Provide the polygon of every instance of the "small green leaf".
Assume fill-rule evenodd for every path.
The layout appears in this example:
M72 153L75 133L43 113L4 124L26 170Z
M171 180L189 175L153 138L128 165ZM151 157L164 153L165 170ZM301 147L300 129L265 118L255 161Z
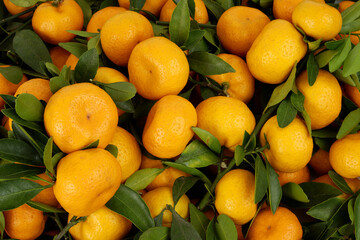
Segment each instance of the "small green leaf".
M77 57L77 58L81 58L79 57L88 50L86 45L81 43L75 42L62 42L64 43L59 43L58 45L66 50Z
M86 31L71 30L67 30L67 32L77 35L81 37L87 37L85 38L91 37L95 37L99 35L99 33L88 32Z
M317 61L319 68L322 68L326 66L330 61L338 52L337 50L326 50L321 52L317 55L315 56L315 60Z
M305 182L298 185L303 189L303 190L307 196L310 201L308 205L309 207L313 206L333 197L335 197L341 194L342 194L342 192L336 188L330 185L324 183L314 182Z
M195 47L205 35L205 30L196 29L189 32L189 36L187 40L184 44L184 45L189 51L189 53L192 53L192 49L195 48Z
M354 226L350 223L344 225L340 228L339 228L338 232L343 236L349 236L354 233Z
M297 111L302 112L304 111L304 102L305 98L303 94L299 91L297 93L293 93L290 95L290 99L293 106L294 106Z
M15 122L22 126L25 126L31 129L38 131L43 131L43 127L37 122L30 122L23 119L16 113L15 109L2 109L1 112L6 116L10 118Z
M329 71L332 72L333 72L341 67L349 53L351 49L351 43L350 38L347 38L346 42L342 44L339 48L339 53L332 58L329 63Z
M221 150L221 146L219 140L213 135L209 132L203 129L196 127L192 127L192 129L197 136L213 151L218 154L220 154Z
M263 163L263 162L259 156L257 155L255 159L255 202L256 204L260 202L266 194L268 186L267 172Z
M94 148L97 148L99 143L99 139L97 139L97 140L84 147L82 150Z
M80 56L79 60L75 68L75 74L74 72L75 81L79 83L82 82L89 82L95 77L97 70L99 66L99 58L98 53L96 49L90 49Z
M122 184L121 184L119 188L115 194L106 204L107 207L116 212L122 215L131 221L139 230L143 232L150 228L155 227L154 221L150 214L150 211L144 201L138 193Z
M155 226L158 227L162 226L163 222L163 215L166 209L165 207L160 213L161 214L159 214L155 217L154 218Z
M52 76L56 76L60 74L60 72L58 68L52 63L46 62L45 65L46 69Z
M164 171L164 168L158 169L160 168L147 168L136 171L135 173L134 173L126 180L125 185L135 191L141 190L146 188L156 177Z
M5 67L0 67L0 74L1 74L9 81L14 84L16 84L20 83L23 77L23 73L20 67L16 66L9 66Z
M179 46L182 46L186 41L189 35L190 25L190 15L188 5L188 0L180 0L176 6L174 10L170 21L169 26L170 39Z
M192 168L197 168L206 167L210 165L212 165L220 161L220 158L217 156L205 146L198 140L194 140L186 147L180 156L180 157L174 162L179 163Z
M136 89L134 85L132 83L126 82L114 82L116 83L105 84L101 84L100 82L100 87L104 89L111 97L115 102L123 102L128 100L134 97L136 93ZM99 81L94 83L99 84Z
M338 80L346 84L353 86L355 86L355 83L351 76L344 77L343 75L343 71L342 69L338 69L332 73Z
M39 202L35 202L30 200L26 204L30 205L29 206L44 212L55 213L66 213L66 211L65 211L60 208L53 207Z
M360 3L358 2L357 2L342 12L341 15L343 20L343 24L347 24L351 22L360 17Z
M360 30L360 19L356 19L358 20L354 20L354 21L347 24L343 24L341 29L340 33L346 34L350 32L354 32Z
M203 240L206 236L206 230L208 225L210 221L203 212L200 211L196 206L191 203L189 204L190 218L190 222L199 234Z
M337 50L343 46L346 40L345 38L341 39L332 41L329 41L325 42L325 45L327 49L333 50Z
M16 97L12 95L0 94L0 96L5 102L7 104L13 109L15 108L15 103Z
M118 150L117 146L112 144L108 144L105 149L106 150L112 154L116 159L118 155Z
M84 21L83 25L86 29L86 27L88 24L88 23L92 16L92 11L88 1L84 0L76 0L76 1L81 8L83 13L83 17Z
M121 102L115 101L116 106L120 109L126 112L131 113L135 113L135 109L134 105L131 100L130 98L129 100Z
M237 167L238 166L243 162L243 161L245 157L245 150L243 146L237 145L235 149L234 156L235 162Z
M360 46L358 43L350 52L346 58L344 62L343 69L343 76L346 77L356 73L360 71L360 60L358 56L360 55Z
M51 137L49 138L44 150L43 157L44 164L46 168L50 173L55 174L54 167L52 164L52 160L53 144L53 138Z
M219 240L237 240L237 231L236 227L234 223L228 216L224 214L220 214L217 218L217 222L215 223L216 235L217 235Z
M321 203L316 205L308 210L306 213L310 216L314 218L318 219L322 221L326 221L330 219L335 213L344 201L343 199L336 197L335 197L328 199Z
M144 7L145 1L146 0L130 0L130 9L133 10L138 10L142 9L143 5Z
M338 187L344 192L348 194L354 194L354 193L351 188L350 188L345 180L345 179L335 172L335 171L332 170L328 172L328 174L337 187Z
M29 176L33 176L41 173L45 171L41 168L29 166L21 164L14 163L10 163L8 164L1 164L0 167L0 180L6 180L19 178Z
M282 189L279 182L277 173L275 171L272 167L268 162L266 162L267 178L268 182L269 196L270 207L273 214L275 214L276 210L278 207L280 203L282 196Z
M307 70L308 82L311 87L314 84L317 77L319 71L319 67L317 62L315 61L315 57L313 52L311 52L308 59L307 64Z
M354 223L354 207L355 199L353 198L349 200L348 205L348 214L352 224Z
M298 184L291 182L289 182L282 187L283 196L287 198L293 199L299 202L308 203L309 201L308 197L307 196L303 190Z
M231 72L235 72L235 71L231 66L231 65L215 55L207 52L193 52L187 56L188 61L191 69L200 74L205 75L214 75L226 73Z
M100 34L99 34L94 37L93 37L89 40L87 45L88 49L89 50L93 48L95 48L97 51L99 56L102 52L102 50L100 40Z
M318 49L320 47L322 40L323 39L317 39L319 40L311 41L307 41L308 47L310 51L314 51Z
M310 136L312 136L311 121L310 117L304 108L304 111L301 112L301 114L304 120L308 130Z
M199 178L191 176L188 177L182 176L175 180L172 190L174 205L175 207L178 201L186 192L192 188L199 179Z
M166 240L170 239L170 229L167 227L154 227L148 229L144 232L143 232L139 238L139 240Z
M221 16L225 10L219 3L213 0L203 0L207 8L215 17L218 20Z
M297 110L296 109L292 104L289 98L285 98L280 104L277 110L277 121L280 128L284 128L290 124L293 121L297 114Z
M0 211L0 240L3 240L3 238L5 227L5 219L3 214L4 213Z
M356 198L354 205L354 223L355 233L355 237L356 239L360 239L360 210L359 212L360 206L360 193Z
M170 232L171 230L171 235L170 235L172 240L201 240L201 238L199 234L193 226L179 215L175 210L174 208L169 205L167 206L169 207L172 214L172 222Z
M349 113L344 119L338 132L336 136L337 139L340 139L344 137L350 133L360 122L360 108L357 109Z
M35 5L39 0L10 0L10 2L11 2L15 5L21 7L31 7Z
M55 93L56 92L63 87L70 85L69 82L68 82L61 76L57 76L50 79L50 88L52 93Z
M60 153L56 153L52 158L52 164L54 168L55 168L57 164L66 154L62 152L58 152Z
M18 95L16 100L15 101L15 109L17 114L23 119L29 121L43 121L44 106L42 104L34 95L27 93L23 93L19 95Z
M216 0L216 2L218 2L223 8L224 9L226 10L234 6L234 4L233 0Z
M209 240L217 240L217 237L215 228L215 224L216 218L214 217L210 222L208 225L206 233L206 238L204 239Z

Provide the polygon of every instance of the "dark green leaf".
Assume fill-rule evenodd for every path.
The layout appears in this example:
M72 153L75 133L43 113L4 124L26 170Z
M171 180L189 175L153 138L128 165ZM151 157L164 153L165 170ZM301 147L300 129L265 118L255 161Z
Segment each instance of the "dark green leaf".
M360 71L360 61L359 57L360 53L360 46L358 43L350 52L346 58L344 62L343 69L343 76L346 77L356 73Z
M104 84L100 84L100 85L111 97L115 102L123 102L128 100L135 96L136 92L136 88L135 87L132 83L126 82L114 82L116 83ZM96 84L99 84L97 81Z
M348 185L346 181L345 181L343 177L342 177L334 171L332 170L328 172L328 173L330 177L337 187L338 187L344 192L348 194L354 194L354 192L352 190Z
M35 5L39 0L10 0L10 2L11 2L17 6L24 7L31 7Z
M317 62L315 61L315 57L313 52L311 52L308 59L307 64L307 70L308 82L311 87L314 84L317 77L319 71L319 67Z
M85 28L88 24L88 23L92 16L92 11L90 6L88 2L89 1L83 0L76 0L76 1L79 5L81 7L83 14L84 22L83 24Z
M27 30L21 30L16 33L13 42L13 47L15 51L22 60L34 70L39 73L45 74L45 73L40 66L40 62L52 62L48 49L44 43L36 33L31 30L25 29Z
M188 4L189 12L191 18L195 18L195 1L193 0L188 0Z
M44 212L55 213L66 213L66 211L65 211L60 208L53 207L39 202L35 202L30 200L25 204L27 204L32 207L39 210Z
M206 238L204 239L209 240L217 240L216 230L215 228L215 224L216 218L214 217L210 222L208 225L206 233Z
M180 156L176 161L176 163L179 163L192 168L199 168L206 167L210 165L214 164L220 161L219 157L217 156L210 150L205 146L198 140L194 140L186 147Z
M99 33L88 32L86 31L70 30L68 30L66 31L72 33L81 37L86 37L86 38L90 37L94 37L99 35Z
M93 48L95 48L97 51L99 56L102 52L102 50L100 40L100 34L96 35L98 36L93 37L89 40L87 45L88 49L89 50Z
M338 48L341 48L342 44L343 46L346 40L345 38L339 40L329 41L325 42L325 47L326 45L327 49L334 50L338 50Z
M74 72L75 80L75 81L79 83L82 82L89 82L95 77L97 70L99 66L99 58L97 50L93 48L87 51L83 54L81 55L77 64L75 68L75 74Z
M0 211L0 240L2 240L4 235L5 225L5 219L3 214L4 213Z
M42 104L34 95L27 93L23 93L19 95L18 95L16 100L15 101L15 109L17 114L23 119L29 121L43 121L44 106Z
M52 159L53 145L53 139L51 136L48 140L44 150L43 157L43 161L46 168L50 173L55 174L54 167L52 163Z
M0 180L7 179L14 179L29 176L33 176L41 173L44 172L44 169L36 167L29 166L15 163L11 163L7 164L1 164L0 167Z
M220 58L213 54L206 52L193 52L187 56L189 64L191 69L200 74L205 75L214 75L226 73L231 72L235 72L235 70L226 62Z
M234 4L233 0L216 0L216 2L218 2L222 7L222 8L226 10L234 6Z
M350 133L360 122L360 108L357 109L349 113L344 119L338 132L336 136L337 139L340 139L344 137Z
M154 218L155 226L158 227L162 226L163 222L163 215L166 209L165 207L160 213L160 214L155 217Z
M9 66L5 67L0 67L0 74L2 74L4 78L5 78L9 81L14 84L16 84L20 83L23 77L23 73L20 67L16 66Z
M330 198L335 197L341 194L342 194L342 192L336 188L330 185L324 183L314 182L306 182L299 184L307 196L310 201L309 206L313 206L322 202Z
M268 185L267 172L263 163L260 157L257 155L255 159L255 202L256 204L260 202L262 200L266 193Z
M28 165L43 166L43 162L41 157L39 155L36 150L26 143L25 142L14 139L0 139L0 158L3 159L13 162L28 164Z
M192 127L192 129L197 136L213 151L218 154L220 154L221 150L221 146L219 140L213 135L209 132L203 129L196 127Z
M353 234L354 230L354 226L350 223L344 225L340 228L339 228L338 232L343 236L351 236L349 235Z
M207 8L215 17L218 20L221 16L225 10L220 4L213 0L203 0Z
M52 164L55 168L57 164L65 155L65 153L61 152L57 153L52 157Z
M353 198L349 200L348 205L348 214L352 224L354 223L354 209L355 199Z
M210 221L203 212L202 212L194 205L190 203L189 205L190 217L190 222L199 234L203 240L206 236L206 230L208 225Z
M327 223L325 222L320 222L313 224L306 228L305 228L307 231L305 233L304 239L312 240L315 239L321 239L321 237L327 228Z
M315 60L317 61L319 68L322 68L326 66L330 61L338 52L337 50L326 50L321 52L317 55L315 56Z
M338 69L332 73L338 80L346 84L353 86L355 86L355 83L351 76L344 77L343 74L343 73L342 69Z
M245 150L243 146L237 145L235 149L234 156L235 162L237 167L238 166L243 162L243 161L245 157Z
M47 62L45 64L46 69L52 76L56 76L60 74L60 72L58 68L53 63Z
M345 34L350 32L354 32L360 30L360 19L357 19L352 22L347 24L343 24L340 32L341 33Z
M335 197L328 199L321 203L316 205L308 210L306 213L314 218L318 219L322 221L326 221L330 219L337 210L340 207L344 200L340 198L336 197Z
M220 48L218 41L217 34L216 35L216 30L214 29L209 28L205 28L205 32L206 32L204 37L208 43L209 43L217 50L213 53L218 54L219 54L221 49Z
M358 2L357 2L342 12L341 15L343 20L343 24L347 24L351 22L360 17L360 3ZM346 33L348 33L347 31Z
M347 38L346 42L341 45L341 47L339 47L339 53L332 58L329 63L329 71L332 72L333 72L341 67L349 53L351 49L351 43L350 38Z
M50 79L50 88L52 92L53 93L57 92L57 91L63 87L64 87L69 85L69 81L68 83L62 76L57 76Z
M282 187L283 196L300 202L308 203L309 201L308 197L307 196L304 192L302 188L297 184L292 182L289 182Z
M314 142L316 146L317 146L321 149L325 150L325 151L329 152L331 146L333 142L332 140L321 138L314 138Z
M117 146L112 144L108 144L105 149L106 150L112 154L116 159L118 155L118 150Z
M91 143L82 149L82 150L94 148L97 148L99 143L99 139Z
M275 214L276 210L278 207L280 203L282 196L282 189L279 182L277 173L275 171L272 167L268 162L266 162L267 178L268 182L269 196L270 207L273 214Z
M189 51L189 53L193 52L191 51L199 42L204 36L206 32L205 31L205 30L196 29L189 32L189 36L187 40L184 44L185 46Z
M179 46L182 46L186 41L189 35L190 25L190 15L188 5L188 0L180 0L173 12L169 25L169 27L170 39Z
M135 109L134 105L131 100L130 98L129 100L121 102L115 101L116 106L120 109L126 112L131 113L135 113Z
M125 185L130 188L136 191L143 189L145 189L158 175L164 171L164 168L161 169L157 168L146 168L137 171L134 173L126 180Z
M165 240L170 239L170 229L166 227L154 227L148 229L143 233L141 235L139 239L140 240Z
M72 54L76 56L77 58L81 58L79 57L88 50L86 45L81 43L75 42L65 42L63 43L59 43L58 45L68 51Z
M304 111L301 112L301 114L304 120L308 130L310 136L312 136L311 121L310 117L304 108Z
M7 104L12 108L14 109L15 107L15 103L16 97L12 95L0 94L0 96L5 102Z
M189 176L190 177L181 176L175 180L172 190L174 205L175 207L178 201L186 192L192 188L199 179L200 178Z
M312 134L313 137L322 138L335 138L337 133L337 130L336 129L328 128L321 128L323 129L315 130L313 131Z
M292 104L295 108L297 111L302 112L304 111L304 102L305 98L303 94L299 91L298 91L296 95L296 93L292 93L290 96L290 99Z
M144 231L155 226L153 218L151 217L149 209L139 194L135 191L129 188L122 184L121 185L115 194L106 204L107 207L116 212L122 215L131 221L139 230Z
M237 240L237 231L236 227L234 223L227 215L223 214L222 214L217 217L217 223L215 223L216 235L217 235L219 240Z
M24 179L13 179L15 180L0 181L0 211L9 210L20 206L28 201L37 195L41 191L47 187L31 181Z
M138 10L142 9L143 5L144 7L145 1L146 0L130 0L130 9L133 10L137 9Z
M201 237L192 225L184 219L176 212L174 208L168 205L172 213L172 217L171 234L171 239L174 240L201 240Z
M280 104L277 110L277 121L280 128L284 128L290 124L293 121L297 114L297 110L296 109L292 104L289 98L285 98Z

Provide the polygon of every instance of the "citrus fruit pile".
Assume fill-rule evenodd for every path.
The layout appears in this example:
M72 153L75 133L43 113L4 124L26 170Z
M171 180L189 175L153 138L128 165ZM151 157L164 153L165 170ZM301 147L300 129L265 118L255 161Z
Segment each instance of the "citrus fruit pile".
M0 220L0 239L110 240L125 239L150 240L154 239L197 240L203 239L294 240L360 239L360 43L360 1L308 0L108 0L100 1L74 0L1 0L0 5Z

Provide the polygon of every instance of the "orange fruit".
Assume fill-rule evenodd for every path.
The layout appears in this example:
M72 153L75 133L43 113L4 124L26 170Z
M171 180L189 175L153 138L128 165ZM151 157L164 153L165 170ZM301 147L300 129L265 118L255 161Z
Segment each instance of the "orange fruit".
M225 214L229 216L237 225L242 225L248 222L253 218L255 214L257 209L257 205L254 201L255 193L255 178L254 174L249 171L242 169L234 169L225 174L220 180L217 184L215 190L215 207L219 214Z
M3 212L5 220L5 231L9 237L16 239L27 240L31 240L35 239L40 236L43 232L45 227L45 223L47 218L42 211L33 208L26 204L19 207Z
M355 178L360 176L360 148L358 147L360 143L360 132L356 132L358 133L350 134L341 139L336 140L331 146L329 153L329 157L330 163L333 169L340 175L346 178Z
M123 182L136 171L139 169L141 162L142 157L140 148L134 136L124 129L120 127L116 127L115 133L110 143L117 147L118 151L117 159L121 167L121 171L122 181Z
M37 99L42 100L46 102L48 102L51 96L53 95L50 88L50 84L49 80L39 78L35 78L27 81L20 85L16 91L14 95L15 96L16 96L23 93L28 93L34 95Z
M2 94L13 95L16 91L19 86L26 81L27 81L27 78L24 74L21 80L18 84L14 84L6 79L0 72L0 94ZM0 97L0 110L4 108L5 101ZM0 67L10 67L7 65L0 65Z
M292 69L295 62L299 62L305 55L307 51L307 46L303 39L303 37L290 22L282 19L271 20L271 22L265 26L253 43L246 56L246 60L250 71L256 79L262 82L270 84L278 84L284 81L288 76Z
M310 180L310 172L308 167L306 165L305 167L300 169L300 170L293 172L287 172L275 171L277 172L279 181L281 186L282 186L290 182L292 182L298 184L305 182L309 182Z
M126 10L126 9L121 7L117 7L109 6L111 7L106 7L94 13L88 23L86 30L87 32L98 33L99 31L108 19L117 14L121 12L127 11Z
M296 79L296 85L299 91L305 96L304 107L309 116L311 120L311 129L319 129L327 126L333 122L337 118L341 111L342 93L341 88L339 84L337 79L330 73L324 70L320 69L317 77L315 82L311 87L308 82L307 70L303 71Z
M61 71L61 70L65 64L70 54L71 53L59 46L55 46L55 47L50 48L49 53L50 51L50 56L54 65Z
M326 151L322 149L318 149L312 157L309 163L309 164L313 170L314 170L317 175L322 175L327 173L332 169L331 165L329 161L329 152Z
M223 13L219 19L216 28L218 37L223 47L229 52L240 56L245 57L248 51L255 40L262 30L270 21L270 20L264 13L257 9L249 7L243 6L236 6L230 8Z
M336 185L332 180L328 174L324 174L312 180L312 182L318 182L327 184L332 186L340 190L341 190L340 188L336 186ZM348 178L344 178L344 179L352 191L355 193L360 189L360 180L356 178L351 178L353 179ZM344 193L340 195L337 197L343 198L347 198L351 195Z
M184 53L176 44L164 37L152 37L140 43L136 46L131 54L128 65L129 77L129 81L134 84L139 94L146 99L156 100L167 95L177 95L186 85L189 75L189 64Z
M230 86L227 90L228 94L232 97L236 98L246 103L250 101L254 94L255 90L255 81L249 70L247 65L243 59L235 55L231 54L222 53L217 55L218 57L222 59L229 64L235 69L235 73L228 73L217 75L213 75L207 76L214 80L220 84L225 83L223 82L228 82Z
M51 44L57 44L60 42L67 42L73 39L75 35L66 31L69 30L81 30L83 26L83 13L81 8L76 1L72 0L62 0L57 7L51 2L45 2L39 5L34 12L32 19L32 26L34 30L40 37L44 41Z
M352 102L353 101L360 109L360 92L358 88L353 86L351 86L347 84L345 84L345 91L348 96Z
M51 187L43 190L35 196L31 201L38 202L49 205L53 207L59 207L59 204L54 194L53 187ZM42 173L38 175L37 176L49 182L52 182L51 178L45 173ZM35 182L43 186L50 184L46 182L41 180L32 180Z
M206 7L206 6L202 0L195 0L195 13L194 20L201 24L206 24L209 20L208 13ZM161 9L159 20L161 21L165 21L170 22L173 12L176 6L176 4L171 0L167 0L166 2Z
M3 0L4 5L9 13L12 15L15 15L27 10L33 7L33 6L28 7L24 7L18 6L13 3L9 0ZM18 17L22 19L23 19L31 15L32 12L31 12L24 14L20 16Z
M143 199L149 208L151 215L153 218L159 215L164 208L166 208L166 205L170 205L174 208L174 204L172 192L172 188L168 187L159 187L144 194ZM188 206L190 202L189 198L184 194L179 200L175 206L175 210L182 218L186 219L189 214L189 208ZM163 226L171 226L172 220L172 213L168 210L164 210L162 222Z
M79 60L80 59L76 56L72 54L70 54L67 59L65 63L66 66L70 67L71 70L75 70L75 68Z
M191 128L192 126L196 126L197 122L197 117L195 108L187 99L174 95L169 95L164 97L163 97L154 104L147 117L142 137L144 148L151 154L160 158L172 158L182 153L188 143L192 138L194 134Z
M296 215L286 208L282 207L278 207L274 215L269 207L261 210L260 211L253 222L248 233L247 239L252 240L279 240L277 239L286 240L301 240L303 235L302 227Z
M285 172L295 172L305 167L311 159L313 148L313 141L303 120L297 117L287 126L284 128L280 128L277 121L277 117L276 115L267 120L260 132L260 142L262 147L266 144L265 135L271 149L265 149L264 152L268 161L275 170Z
M305 1L303 0L274 0L273 3L273 11L274 17L278 19L282 19L292 22L292 14L295 8L300 2ZM322 3L326 3L325 2L324 0L312 0L314 1Z
M69 232L75 240L90 240L99 239L114 240L123 239L130 231L132 227L132 223L127 219L119 214L111 210L104 206L96 211L87 216L86 220L81 222L70 228ZM69 214L68 221L74 216Z
M158 17L162 8L166 2L168 0L146 0L144 5L141 10L144 10L149 12ZM130 8L130 0L118 0L119 6L128 9Z
M109 152L103 149L97 148L80 150L67 155L59 161L57 168L56 181L53 187L55 196L63 208L70 214L77 216L87 216L104 206L113 196L119 187L121 182L121 169L120 165L114 156Z
M106 21L101 30L100 36L102 48L105 54L111 61L117 65L123 66L127 66L131 52L138 43L146 39L154 36L154 35L151 23L142 15L138 13L131 11L125 11L117 14L110 18Z
M340 12L335 8L325 3L322 3L310 0L304 0L296 6L293 12L292 17L292 23L296 25L304 31L307 35L312 37L315 39L321 39L324 41L330 40L336 36L340 31L342 26L342 18Z
M246 131L250 134L253 130L255 126L255 117L245 103L235 98L220 96L215 96L202 101L196 108L198 119L198 123L197 127L208 131L218 139L221 145L226 147L233 151L234 151L236 146L242 144L245 131Z
M245 240L245 239L242 232L242 225L235 225L235 226L237 230L238 238L236 239L241 240Z
M118 121L117 109L115 104L109 95L102 89L90 83L79 83L64 87L57 91L50 99L45 108L44 115L44 120L45 128L48 134L53 137L55 143L63 152L68 153L81 149L98 140L99 140L98 148L105 148L112 139L115 132Z

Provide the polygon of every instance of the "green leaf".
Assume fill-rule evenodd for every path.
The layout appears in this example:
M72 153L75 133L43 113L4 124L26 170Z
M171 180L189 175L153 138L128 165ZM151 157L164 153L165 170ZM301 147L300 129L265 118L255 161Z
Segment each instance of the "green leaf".
M15 107L15 103L16 97L12 95L0 94L0 96L5 102L7 104L12 108L14 109Z
M199 168L206 167L210 165L212 165L220 161L220 158L217 156L210 150L205 146L198 140L194 140L186 147L180 156L180 157L174 162L179 163L192 168Z
M187 40L184 44L184 45L189 51L189 53L192 53L192 49L202 40L205 35L206 31L204 30L197 29L189 32L189 36Z
M10 163L8 164L1 164L0 167L0 180L2 180L6 179L6 180L19 178L29 176L34 176L43 172L44 172L44 169L36 167L29 166L21 164L14 163Z
M89 1L83 0L76 0L77 4L78 3L82 10L83 14L84 21L83 25L86 29L86 27L88 24L88 23L92 16L92 11L90 6L88 2Z
M60 153L56 153L52 158L52 164L54 168L55 168L57 164L66 154L62 152L58 152Z
M237 231L236 227L234 223L228 216L224 214L220 214L217 218L217 222L215 223L216 235L217 235L219 240L237 240Z
M335 197L341 194L342 194L342 192L336 188L330 185L324 183L314 182L306 182L299 184L299 185L303 190L307 196L310 201L308 205L309 206L313 206L322 202L330 198Z
M170 232L171 230L171 239L174 240L201 240L201 238L199 234L191 224L184 219L176 212L174 208L169 205L167 206L169 207L172 214L172 222Z
M52 76L56 76L60 74L60 72L58 68L53 63L47 62L45 64L46 69Z
M221 150L221 146L219 140L213 135L209 132L203 129L196 127L192 127L192 129L197 136L213 151L218 154L220 154Z
M243 161L245 157L245 150L243 146L237 145L235 149L234 156L235 162L237 167L238 166L243 162Z
M56 92L63 87L70 85L69 82L68 82L61 76L57 76L50 79L50 88L52 93L55 93Z
M138 10L142 9L143 5L144 7L145 1L146 0L130 0L130 9L133 10L137 9Z
M108 144L105 149L106 150L112 154L116 159L118 155L118 150L117 146L112 144Z
M23 119L29 121L43 121L44 106L42 104L34 95L27 93L23 93L19 95L18 95L16 100L15 101L15 109L17 114Z
M35 202L31 200L25 203L29 205L29 206L44 212L55 213L66 213L66 211L65 211L60 208L53 207L39 202Z
M43 128L40 124L36 122L32 122L26 121L19 117L16 112L15 109L2 109L1 112L6 116L10 118L15 122L22 126L25 126L31 129L38 131L42 131L43 129Z
M349 53L351 49L351 43L350 38L347 38L346 42L342 44L339 48L339 53L332 58L329 63L329 71L332 72L333 72L341 67Z
M337 50L326 50L321 52L315 56L315 60L317 61L319 68L322 68L326 66L330 61L338 52Z
M360 122L360 108L357 109L349 113L344 119L338 132L336 136L337 139L340 139L344 137L350 133Z
M97 50L93 48L87 51L83 54L81 55L77 64L75 68L75 74L74 72L75 81L79 83L82 82L89 82L95 77L97 70L99 66L99 58Z
M268 182L269 196L270 207L273 214L275 214L276 210L278 207L280 203L282 196L282 189L279 182L277 173L275 171L270 164L266 161L267 178Z
M11 2L17 6L24 7L31 7L35 5L39 0L10 0L10 2Z
M215 227L215 220L216 222L215 216L210 222L208 225L206 233L206 238L204 239L209 240L217 240L217 237Z
M255 202L256 204L260 202L266 194L268 185L267 172L263 163L260 157L257 155L255 159Z
M170 21L169 26L170 39L179 46L182 46L186 41L189 35L190 25L190 15L188 5L188 0L180 0L176 6L174 10Z
M3 159L7 160L11 162L23 163L25 164L39 166L43 166L43 162L41 157L39 155L36 150L26 143L25 142L14 139L7 139L3 138L5 139L0 139L0 158Z
M81 58L79 57L88 50L86 45L81 43L75 42L62 42L64 43L59 43L58 45L66 50L77 57L77 58Z
M0 67L0 74L2 74L4 78L5 78L9 81L14 84L16 84L20 83L23 77L23 73L20 67L16 66L9 66L5 67Z
M290 74L288 78L285 82L278 86L274 89L269 101L263 112L264 114L269 107L274 106L278 104L287 97L288 93L294 88L295 84L296 68L297 64L295 63Z
M191 69L200 74L205 75L214 75L226 73L231 72L235 72L235 71L231 66L231 65L215 55L207 52L193 52L187 56L188 61Z
M158 169L160 168L146 168L137 171L134 173L126 180L125 185L135 191L142 190L140 189L145 189L156 177L164 171L164 168Z
M354 207L355 199L353 198L349 200L348 205L348 214L352 224L354 223Z
M319 40L311 41L304 41L307 42L309 50L311 51L315 51L316 50L320 47L322 40L323 39L317 39Z
M317 77L319 71L319 67L317 62L315 61L315 57L313 52L311 52L308 59L307 64L307 70L308 82L311 87L314 84Z
M48 49L44 43L36 33L31 30L26 29L26 30L17 31L13 40L13 47L15 51L22 60L34 70L39 73L46 74L40 66L40 62L52 62Z
M335 197L328 199L321 203L316 205L308 210L306 213L310 216L314 218L318 219L322 221L327 221L332 217L342 204L344 200L340 198L336 197Z
M312 136L311 121L310 117L304 108L304 111L301 112L301 116L302 116L304 120L308 130L310 136Z
M95 37L99 35L99 33L88 32L86 31L71 30L67 30L67 32L77 35L81 37L87 37L85 38L91 37Z
M299 202L308 203L309 201L308 197L307 196L303 190L298 184L291 182L289 182L282 187L283 196L287 198L289 198L295 200Z
M206 230L208 225L210 221L203 212L200 211L196 206L191 203L189 204L190 218L190 222L199 234L203 240L206 236Z
M296 109L292 104L289 98L285 98L280 104L277 110L277 121L280 128L284 128L290 124L293 121L297 114L297 110Z
M192 188L199 179L199 178L191 176L188 177L182 176L175 180L172 190L174 205L175 207L178 201L186 192Z
M352 22L347 24L343 24L341 29L340 33L346 34L350 32L354 32L360 30L360 19L357 19Z
M216 0L216 2L218 2L223 8L224 9L226 10L234 6L234 4L233 0Z
M357 2L342 12L341 15L343 20L343 24L347 24L351 22L360 17L360 3L358 2Z
M360 60L358 56L360 55L360 46L358 43L350 52L346 58L344 62L343 69L343 76L346 77L356 73L360 71Z
M150 214L150 211L144 201L138 193L122 184L121 184L119 188L115 194L106 204L108 208L122 215L131 221L140 231L144 231L155 226L154 221Z
M51 136L48 140L43 153L43 161L46 168L50 173L55 174L54 167L52 164L52 160L53 144L53 139Z
M0 211L0 240L3 240L4 233L5 227L5 219L3 214L4 213Z
M321 128L323 129L315 130L314 130L312 135L313 137L322 138L335 138L337 133L337 130L336 129L328 128Z
M354 206L354 223L355 233L355 237L356 239L360 239L360 210L359 212L360 206L360 196L359 194L356 198Z
M338 187L344 192L348 194L354 194L354 193L351 188L350 188L345 180L345 179L335 172L335 171L332 170L328 172L329 177L330 177L337 187Z
M195 17L195 4L194 0L188 0L188 6L190 17L193 18ZM176 1L178 0L174 0Z
M305 228L307 230L305 233L304 239L310 239L308 240L317 239L321 239L321 237L327 228L327 223L325 222L320 222L313 224Z
M303 94L299 91L297 93L293 93L290 95L290 99L293 106L294 106L297 111L302 112L304 111L304 102L305 98Z
M355 86L355 83L351 76L344 77L343 75L343 71L342 69L338 69L332 73L338 80L346 84L353 86Z
M100 40L100 34L99 34L94 37L93 37L88 41L87 46L88 50L93 49L91 48L95 48L97 51L99 56L102 52L102 50Z
M0 211L9 210L18 207L22 205L37 195L41 191L47 187L26 179L13 179L15 180L0 181Z
M143 232L139 238L139 240L166 240L170 239L170 229L167 227L154 227L148 229L144 232Z
M136 89L134 85L132 83L126 82L117 82L108 84L98 83L100 82L95 82L95 83L100 85L100 87L104 89L111 97L115 102L123 102L128 100L134 97L136 93Z
M91 143L83 148L81 149L83 150L88 149L97 148L99 144L99 139L97 139L97 140Z
M345 38L339 40L329 41L325 42L325 47L326 45L327 49L333 50L337 50L343 46L346 40Z
M135 113L135 109L134 105L131 100L130 98L129 100L121 102L115 101L116 106L120 109L126 112L131 113Z
M207 8L215 17L218 20L221 16L225 10L219 3L213 0L203 0Z
M217 54L219 54L221 49L220 48L220 44L219 44L217 36L216 31L215 29L205 28L205 33L206 31L204 38L206 39L207 43L209 43L216 49L214 53Z

